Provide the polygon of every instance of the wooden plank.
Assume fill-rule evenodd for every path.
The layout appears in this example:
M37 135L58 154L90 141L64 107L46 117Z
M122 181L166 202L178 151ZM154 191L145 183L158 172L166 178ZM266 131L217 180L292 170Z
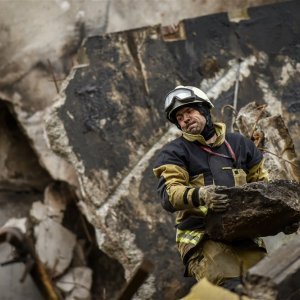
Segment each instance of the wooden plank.
M245 278L245 287L247 295L255 299L293 300L300 299L300 235L296 235L295 238L275 251L272 255L268 256L248 271ZM264 298L259 298L261 295L265 295Z
M150 272L152 272L153 268L153 264L149 261L147 260L143 260L131 278L118 297L117 300L128 300L132 299L132 297L147 278L148 277Z

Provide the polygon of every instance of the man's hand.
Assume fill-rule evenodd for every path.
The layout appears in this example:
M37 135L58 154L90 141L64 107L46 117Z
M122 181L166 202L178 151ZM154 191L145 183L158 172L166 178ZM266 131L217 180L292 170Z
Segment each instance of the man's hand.
M215 192L215 187L213 186L204 186L206 187L201 187L199 190L199 195L200 205L205 206L206 206L216 212L222 212L226 211L229 205L229 200L226 194L219 194Z

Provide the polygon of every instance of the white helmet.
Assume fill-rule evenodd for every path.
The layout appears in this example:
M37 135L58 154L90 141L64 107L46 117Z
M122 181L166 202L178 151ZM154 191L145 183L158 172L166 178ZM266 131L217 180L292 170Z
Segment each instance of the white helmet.
M175 117L171 115L175 110L182 106L192 103L205 103L208 105L209 109L213 108L214 106L207 96L203 91L198 88L191 86L180 86L182 85L178 86L173 90L168 93L165 98L165 111L167 115L167 119L173 123L177 123Z

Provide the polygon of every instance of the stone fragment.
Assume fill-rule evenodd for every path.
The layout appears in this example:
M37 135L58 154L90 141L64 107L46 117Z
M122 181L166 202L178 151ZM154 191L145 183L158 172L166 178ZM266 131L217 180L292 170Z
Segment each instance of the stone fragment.
M77 267L68 271L68 273L59 278L56 283L57 287L67 295L65 299L72 300L80 299L84 300L86 299L90 299L90 291L92 283L92 270L86 267Z
M218 186L217 191L228 195L231 200L229 209L222 213L217 213L209 212L206 219L206 230L211 238L219 240L227 240L229 241L238 239L253 238L260 236L265 236L274 235L284 230L287 226L300 221L300 185L295 182L284 180L276 180L268 183L262 182L251 183L238 187L227 188ZM298 230L295 227L294 231Z
M70 264L72 257L74 248L76 243L76 239L74 234L56 222L50 219L42 221L39 225L35 226L34 230L34 234L36 239L36 251L43 264L45 264L46 268L50 270L54 277L62 274Z
M33 222L38 223L49 218L61 224L63 219L67 203L74 200L75 195L71 193L70 187L65 183L58 182L54 182L47 186L44 192L44 199L43 203L40 201L33 203L30 213L31 219L32 217Z
M289 131L282 116L280 115L271 115L271 109L267 106L262 106L252 102L239 110L236 123L240 132L249 138L253 138L259 149L264 153L265 165L269 172L270 179L290 179L300 182L299 169L299 164L293 141L289 133Z
M41 201L37 201L33 203L31 208L30 213L31 220L35 223L39 223L44 220L46 220L48 216L47 211L48 209L46 205L44 205Z
M69 194L66 186L62 184L55 184L55 183L50 185L45 189L44 198L44 202L47 207L47 213L48 217L57 222L60 223L62 222L67 203L69 199L68 198Z
M71 292L74 288L75 287L74 280L74 275L71 269L69 272L64 275L56 281L56 285L59 289L65 293L67 293Z
M26 218L11 218L5 223L3 227L16 227L21 230L23 234L27 233L28 229L28 219Z
M3 266L0 266L0 286L1 294L0 298L4 300L5 299L9 299L20 300L24 299L45 300L45 297L41 294L36 285L32 277L28 274L23 282L19 282L21 278L24 273L25 267L23 263L16 263ZM1 263L3 263L12 260L13 254L16 250L13 246L8 243L0 244L0 259Z
M84 241L80 240L77 240L77 242L75 246L73 255L72 266L83 266L87 265L86 256L86 254L84 250Z

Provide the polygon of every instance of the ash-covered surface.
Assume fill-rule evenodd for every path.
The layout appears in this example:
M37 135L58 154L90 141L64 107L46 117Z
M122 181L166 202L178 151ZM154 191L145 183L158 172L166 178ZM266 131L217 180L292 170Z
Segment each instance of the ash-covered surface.
M218 192L227 194L229 199L231 199L230 208L225 212L221 214L209 213L206 219L206 232L214 239L228 241L249 238L253 238L261 236L268 236L277 234L292 224L300 221L300 186L298 183L286 180L276 180L267 183L263 182L252 183L239 187L225 188L221 187L217 188Z
M165 84L170 81L174 72L171 58L160 62L165 46L161 40L150 38L151 31L157 35L158 28L150 28L99 37L90 38L85 45L91 66L78 70L74 78L70 83L66 91L67 97L65 104L59 112L59 116L63 121L75 153L80 157L84 158L84 165L87 173L94 169L107 169L111 178L115 177L126 170L139 159L136 152L150 145L156 135L155 130L164 127L165 123L159 112L163 91L162 87L157 87L157 80L150 85L147 80L153 81L155 77L164 80ZM141 55L146 66L147 78L143 77L139 63L140 59L137 55L138 41L140 34L143 48ZM169 57L167 51L165 56Z

